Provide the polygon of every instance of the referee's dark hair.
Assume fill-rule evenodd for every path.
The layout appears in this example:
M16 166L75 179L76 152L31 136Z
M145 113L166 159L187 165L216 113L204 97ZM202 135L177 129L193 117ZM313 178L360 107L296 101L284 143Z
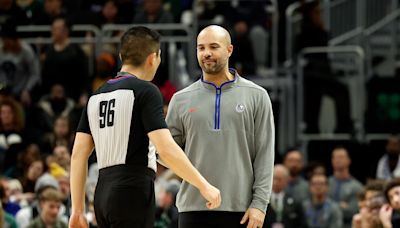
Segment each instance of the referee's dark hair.
M138 67L143 65L146 59L150 54L155 53L159 54L160 44L160 35L158 32L142 26L136 26L138 27L133 27L128 30L124 34L121 38L120 52L121 60L123 64L129 64Z

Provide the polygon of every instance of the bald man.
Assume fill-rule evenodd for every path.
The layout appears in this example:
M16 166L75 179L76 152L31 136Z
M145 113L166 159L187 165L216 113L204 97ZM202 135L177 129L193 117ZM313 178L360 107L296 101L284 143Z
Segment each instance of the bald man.
M291 195L286 192L290 176L289 170L285 166L281 164L277 164L274 168L271 201L271 205L267 211L266 222L268 227L303 228L307 227L304 216L304 212L301 205L301 202L297 202Z
M198 62L202 70L202 75L199 80L174 95L170 104L167 117L167 124L176 142L180 145L196 168L214 185L221 189L222 205L216 210L210 210L206 208L205 201L198 196L197 190L184 181L177 196L177 205L180 213L179 228L185 228L230 227L229 228L244 227L252 228L263 227L264 220L271 193L274 156L274 125L272 108L270 99L266 90L259 86L243 78L233 69L228 68L229 59L234 49L231 43L231 38L227 30L219 26L211 25L202 30L197 37L197 54Z

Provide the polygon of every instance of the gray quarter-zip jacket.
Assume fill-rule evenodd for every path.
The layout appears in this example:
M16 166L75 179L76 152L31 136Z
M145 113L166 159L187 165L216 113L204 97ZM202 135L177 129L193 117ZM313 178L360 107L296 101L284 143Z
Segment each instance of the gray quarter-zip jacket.
M235 75L235 79L227 82L218 87L211 83L201 79L184 89L176 93L171 100L166 120L169 128L176 142L181 146L192 163L210 183L220 189L222 200L221 206L215 210L221 211L244 212L250 207L259 209L265 212L270 199L274 159L274 125L272 108L270 99L265 89L239 76L234 70L230 72ZM206 206L206 202L197 189L184 181L177 197L177 205L179 212L198 211L208 210Z

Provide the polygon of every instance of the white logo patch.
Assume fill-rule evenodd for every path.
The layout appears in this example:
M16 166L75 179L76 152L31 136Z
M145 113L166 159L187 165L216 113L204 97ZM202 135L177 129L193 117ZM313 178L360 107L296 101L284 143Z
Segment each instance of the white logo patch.
M246 108L244 104L237 104L236 109L236 110L238 113L242 113L245 109Z

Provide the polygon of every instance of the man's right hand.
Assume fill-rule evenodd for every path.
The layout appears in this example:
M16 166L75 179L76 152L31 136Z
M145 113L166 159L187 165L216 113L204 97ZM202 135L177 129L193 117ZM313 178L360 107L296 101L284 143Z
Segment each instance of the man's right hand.
M219 189L209 184L204 188L200 190L201 195L208 201L206 204L207 208L210 209L214 209L219 207L221 203L221 197Z

